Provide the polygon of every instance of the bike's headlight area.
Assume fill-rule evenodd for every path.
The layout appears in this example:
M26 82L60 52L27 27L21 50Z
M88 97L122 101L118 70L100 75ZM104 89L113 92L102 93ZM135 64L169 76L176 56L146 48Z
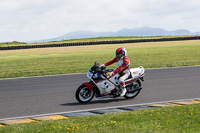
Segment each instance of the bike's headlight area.
M93 75L92 71L91 73L90 71L90 69L87 74L87 77L91 78Z

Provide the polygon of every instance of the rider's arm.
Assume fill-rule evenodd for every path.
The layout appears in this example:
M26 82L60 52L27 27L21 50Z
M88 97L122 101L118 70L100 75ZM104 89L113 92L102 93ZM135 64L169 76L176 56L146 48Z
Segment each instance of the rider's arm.
M113 71L115 75L116 74L119 73L128 68L130 64L128 63L130 63L128 57L125 57L123 61L123 64L117 68Z
M103 64L106 66L110 65L118 61L117 60L116 58L115 58Z

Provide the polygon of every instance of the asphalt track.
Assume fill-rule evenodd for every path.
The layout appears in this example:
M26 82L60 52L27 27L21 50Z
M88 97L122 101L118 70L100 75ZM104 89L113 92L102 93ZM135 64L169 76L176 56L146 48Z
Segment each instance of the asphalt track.
M59 75L53 76L33 77L27 78L5 79L0 79L0 119L7 118L25 116L44 114L80 110L99 108L127 105L147 103L164 101L184 99L195 98L200 98L200 66L196 66L194 67L188 67L156 69L150 69L146 70L145 81L142 86L143 88L140 94L134 99L126 100L124 98L106 99L98 99L94 98L90 103L86 104L80 104L76 101L75 96L75 92L78 87L84 82L89 81L85 74Z

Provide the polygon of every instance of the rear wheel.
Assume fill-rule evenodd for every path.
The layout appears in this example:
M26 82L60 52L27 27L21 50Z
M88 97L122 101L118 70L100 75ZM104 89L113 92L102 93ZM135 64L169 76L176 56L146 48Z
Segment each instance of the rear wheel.
M127 92L124 97L127 99L133 98L137 96L140 92L141 88L140 90L141 86L141 82L138 80L134 82L133 83L133 84L126 87L127 91Z
M76 97L77 101L79 101L81 103L87 103L93 99L95 93L93 88L91 91L88 87L87 87L83 85L82 85L77 89L76 93Z

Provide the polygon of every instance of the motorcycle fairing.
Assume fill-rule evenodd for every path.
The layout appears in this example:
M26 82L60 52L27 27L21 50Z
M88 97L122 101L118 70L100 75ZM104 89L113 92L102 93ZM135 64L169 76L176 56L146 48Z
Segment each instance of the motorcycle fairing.
M145 71L143 67L137 67L139 68L134 68L130 69L130 71L132 75L133 78L135 78L139 77L144 76L144 71Z
M94 75L90 70L90 73L88 72L89 73L88 76L90 78L96 83L100 82L107 79L104 78L106 77L101 76L103 75L101 74L98 72L97 71ZM114 69L108 69L103 71L105 72L105 73L114 71Z
M94 74L91 72L89 70L87 76L92 80L95 85L91 84L92 83L87 83L88 88L92 90L92 88L93 90L96 84L96 88L97 87L99 91L98 95L99 97L108 95L114 91L115 87L116 84L117 85L119 85L119 74L114 75L114 76L109 79L111 81L109 81L101 74L97 72L97 73ZM137 79L144 75L144 68L142 67L138 67L140 68L134 68L130 69L131 75L129 79L125 80L125 84L127 85ZM103 70L106 72L111 72L115 69L106 69L108 70ZM115 84L115 85L114 84L113 86L113 82Z
M85 82L85 83L82 84L90 89L88 90L93 90L95 86L89 82Z
M115 88L115 84L114 86L111 82L115 83L117 86L119 83L119 79L118 81L119 74L117 74L115 75L109 79L111 81L109 81L106 79L103 80L99 82L95 83L98 88L99 88L100 92L100 94L104 94L105 93L109 94L112 93L112 92Z
M142 78L140 77L144 76L144 71L145 71L143 67L137 67L139 68L134 68L130 69L131 76L132 77L126 80L125 79L125 83L126 85L138 79L138 78Z

